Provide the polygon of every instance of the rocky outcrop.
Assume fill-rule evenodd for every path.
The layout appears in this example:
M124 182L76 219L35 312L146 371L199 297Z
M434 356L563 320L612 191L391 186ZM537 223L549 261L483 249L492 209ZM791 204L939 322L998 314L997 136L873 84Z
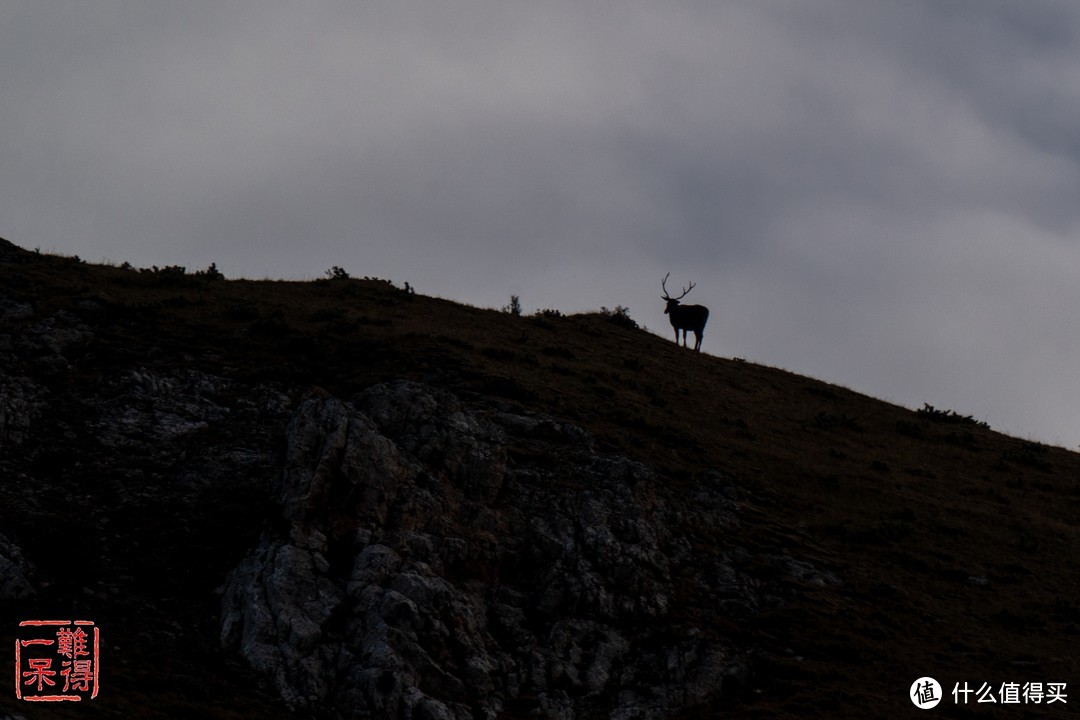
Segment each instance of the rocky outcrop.
M13 600L33 596L35 592L28 579L29 567L20 549L4 536L0 534L0 600Z
M191 357L168 355L155 345L136 351L112 344L100 304L85 301L43 317L36 314L32 303L0 296L0 554L0 602L10 601L3 609L25 614L39 612L29 598L77 591L80 605L102 598L130 597L146 592L153 607L174 597L172 574L155 568L170 568L181 578L209 566L204 553L236 557L229 538L242 535L245 548L259 527L259 518L236 518L235 506L250 509L250 498L260 496L280 467L280 438L292 408L291 400L269 384L243 382L191 367ZM221 580L219 574L201 591L207 594ZM169 358L168 364L150 362L161 355Z
M185 577L207 592L255 535L268 482L274 503L263 537L232 570L222 589L220 635L292 708L321 716L410 718L545 717L666 717L725 695L755 670L755 644L719 636L694 614L707 606L736 624L782 602L791 590L771 579L786 575L809 585L830 579L796 558L747 552L733 538L741 517L733 480L713 472L690 491L673 489L650 468L629 458L598 451L591 436L579 427L486 399L467 403L443 390L407 382L373 386L348 402L317 391L296 406L288 388L241 381L153 345L140 353L118 350L103 338L108 310L88 303L41 317L28 301L0 300L0 467L4 472L8 515L0 542L0 600L22 609L37 591L57 592L57 557L32 542L36 528L59 511L72 519L51 542L85 570L83 578L60 578L90 602L110 606L131 582L156 602L176 595ZM78 452L55 452L59 441Z
M675 497L650 468L626 458L596 451L588 434L574 426L497 407L471 408L452 395L422 385L404 382L373 387L348 402L319 393L302 402L289 422L285 464L275 491L281 516L227 580L222 601L222 642L238 650L292 707L349 717L470 719L495 716L661 718L722 695L752 670L753 649L704 635L681 609L681 599L710 594L716 610L736 621L782 600L778 590L738 569L747 552L734 545L698 553L691 542L698 528L721 531L739 524L735 488L714 473L693 497ZM819 582L827 581L808 566L800 569Z

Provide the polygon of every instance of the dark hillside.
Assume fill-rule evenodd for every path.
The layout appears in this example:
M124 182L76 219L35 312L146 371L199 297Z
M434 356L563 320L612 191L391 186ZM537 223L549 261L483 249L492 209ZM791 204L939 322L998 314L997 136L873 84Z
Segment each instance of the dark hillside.
M143 271L33 253L0 240L0 636L9 648L20 619L85 614L103 629L101 696L91 702L32 704L0 692L0 717L290 717L276 692L234 649L221 647L221 594L226 576L277 520L273 485L286 456L286 426L303 399L316 395L348 400L377 384L406 379L448 393L483 416L545 417L581 428L593 438L596 452L626 457L649 468L670 510L672 542L685 542L705 568L723 558L746 586L774 599L730 613L713 580L692 580L692 564L677 565L664 622L744 652L747 671L698 703L671 709L672 717L896 717L916 710L906 695L919 676L934 676L946 690L939 711L948 717L1064 717L1074 702L1011 707L951 701L953 684L1059 683L1078 689L1080 622L1077 571L1080 454L1001 435L961 414L929 408L912 411L789 372L692 352L599 314L564 317L517 317L403 291L384 281L339 278L307 282L231 281L174 268ZM725 497L737 499L737 523L703 523L692 507L700 490L721 487ZM511 438L507 462L514 467L545 467L547 447ZM525 717L534 710L525 693L500 716ZM543 492L571 494L592 482L584 476ZM480 582L480 568L459 570L471 582ZM609 683L595 702L616 697Z

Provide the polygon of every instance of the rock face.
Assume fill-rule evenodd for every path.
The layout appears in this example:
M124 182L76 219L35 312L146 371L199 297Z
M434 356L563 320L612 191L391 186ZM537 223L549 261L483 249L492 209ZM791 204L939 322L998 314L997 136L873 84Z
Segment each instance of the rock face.
M28 568L20 549L12 543L4 536L0 534L0 600L18 599L31 596L36 593L27 578Z
M731 546L700 558L689 541L694 527L733 527L739 522L735 491L718 474L695 497L676 500L649 468L628 459L596 452L588 434L574 426L494 408L471 408L452 395L422 385L404 382L373 387L347 402L323 394L300 403L289 423L285 463L276 492L281 517L228 578L222 602L222 641L272 683L292 708L345 717L470 719L495 716L662 718L716 697L744 679L752 665L752 650L705 637L680 610L680 598L707 592L734 622L780 599L772 589L735 569L744 550Z
M203 361L199 370L153 344L140 353L112 345L108 311L89 303L39 318L31 302L0 298L0 457L8 519L0 533L0 602L21 609L40 597L68 593L80 608L143 616L153 610L155 630L184 636L196 611L177 621L177 597L206 594L223 580L219 639L242 657L293 709L309 715L353 718L668 717L725 695L755 671L753 642L720 637L695 615L708 607L735 627L793 593L777 576L808 585L830 581L808 564L782 554L750 553L733 540L740 512L733 482L715 472L691 489L673 489L647 465L600 451L584 429L488 399L467 403L443 390L409 382L375 385L348 401L314 392L297 405L297 388L241 381ZM58 515L69 519L45 539L34 531ZM245 557L266 512L266 530ZM273 507L259 505L269 491Z
M13 300L0 293L0 509L0 609L26 620L49 603L66 604L65 611L97 612L108 620L159 612L152 622L160 629L172 622L177 586L186 583L207 596L237 555L228 538L243 537L241 548L248 546L260 525L258 517L235 518L266 492L267 479L280 474L280 438L292 408L289 398L267 384L243 382L185 366L190 358L173 355L168 363L152 363L152 355L166 355L158 349L115 345L101 307L88 302L38 318L31 302ZM167 631L183 633L190 624L177 620ZM207 562L219 554L229 560Z

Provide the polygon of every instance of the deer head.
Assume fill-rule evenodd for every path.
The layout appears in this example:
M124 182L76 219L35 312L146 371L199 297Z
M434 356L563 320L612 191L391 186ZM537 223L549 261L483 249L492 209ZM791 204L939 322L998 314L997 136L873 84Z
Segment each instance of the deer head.
M684 289L681 295L676 298L670 297L666 288L666 281L670 275L669 271L662 280L662 288L664 293L662 299L666 301L667 305L665 309L665 314L671 312L672 308L678 306L682 298L683 298L695 287L695 283L691 282L689 286Z

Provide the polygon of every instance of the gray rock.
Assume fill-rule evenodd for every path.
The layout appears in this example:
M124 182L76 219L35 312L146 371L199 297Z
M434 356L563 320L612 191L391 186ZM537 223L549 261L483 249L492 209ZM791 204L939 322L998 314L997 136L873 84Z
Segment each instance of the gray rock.
M35 595L35 590L27 578L30 569L20 549L3 535L0 535L0 600L22 599Z
M709 639L671 616L677 592L721 593L718 606L738 619L773 601L769 584L746 576L732 561L739 548L696 558L682 528L735 526L738 510L728 479L713 478L691 502L679 502L648 466L596 451L588 434L556 421L471 408L454 396L413 382L374 386L347 403L320 393L301 403L289 421L284 469L273 491L281 509L281 526L267 534L228 578L222 602L222 643L244 656L292 708L318 713L395 718L492 718L512 705L517 714L547 718L610 717L659 718L719 697L728 683L745 680L753 650ZM812 565L793 559L775 562L804 583L818 578ZM511 462L510 445L528 445L529 453Z
M0 322L17 322L31 319L34 315L34 309L31 303L23 301L18 301L5 297L0 296Z
M30 433L35 422L41 415L45 404L44 392L28 378L0 375L0 455L23 444Z

